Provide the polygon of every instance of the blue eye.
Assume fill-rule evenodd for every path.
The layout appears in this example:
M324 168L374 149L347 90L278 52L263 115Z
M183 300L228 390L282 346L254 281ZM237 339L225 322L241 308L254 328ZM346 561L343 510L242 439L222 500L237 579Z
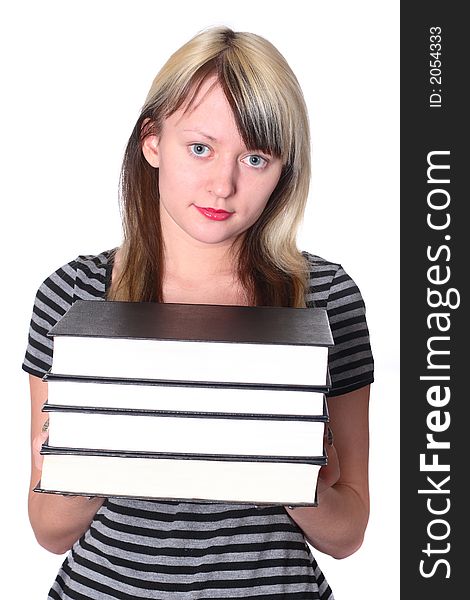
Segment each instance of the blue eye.
M258 155L250 155L244 159L244 163L245 162L250 166L254 167L255 168L262 168L266 166L268 162L267 159L264 158Z
M206 145L199 143L195 143L190 146L191 151L194 155L199 156L205 156L209 150L209 149Z

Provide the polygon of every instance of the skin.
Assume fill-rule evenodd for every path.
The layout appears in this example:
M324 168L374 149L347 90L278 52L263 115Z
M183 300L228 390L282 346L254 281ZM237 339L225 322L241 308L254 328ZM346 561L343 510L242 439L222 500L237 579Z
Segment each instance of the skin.
M229 250L236 237L248 229L259 217L279 179L282 167L280 160L260 152L248 151L240 136L228 103L220 87L210 80L204 84L192 109L184 113L184 107L166 120L159 135L146 136L142 146L143 154L151 166L159 168L160 208L165 253L164 300L169 302L248 304L243 290L239 284ZM368 465L368 419L369 385L358 390L329 400L330 425L334 433L334 445L328 447L328 466L321 469L318 487L318 506L285 510L304 532L306 538L315 548L337 558L345 558L361 546L369 515ZM47 416L40 410L47 397L47 384L30 375L32 416L31 425L32 453L31 486L29 496L29 513L32 526L39 543L52 552L61 554L69 550L73 544L88 528L103 500L34 493L32 489L40 479L42 459L38 451L48 435L40 431ZM225 221L212 221L197 210L196 206L228 210L232 215ZM118 273L121 258L117 252L113 276Z
M370 385L349 393L328 400L331 428L334 433L334 445L327 448L328 452L328 466L321 468L318 489L318 506L286 510L303 531L308 541L317 549L338 559L345 558L357 551L362 544L369 515L368 456L369 445L368 424L368 414Z
M105 500L101 498L89 499L85 497L76 497L37 493L31 491L40 479L41 474L42 460L39 450L48 435L41 431L46 418L41 409L47 398L47 384L37 377L30 375L31 407L31 429L32 447L30 487L28 501L29 518L36 538L41 546L56 554L62 554L68 551L76 540L87 530L96 512Z
M238 131L229 105L219 84L212 88L214 81L210 78L202 87L193 107L185 112L184 107L165 120L160 135L152 135L145 138L142 149L145 157L152 166L159 168L160 212L165 249L165 275L181 282L202 282L208 278L231 275L235 269L227 253L237 235L245 231L259 218L279 180L282 168L280 159L261 152L254 152L247 149ZM230 219L219 222L210 220L197 210L195 206L226 210L231 213Z

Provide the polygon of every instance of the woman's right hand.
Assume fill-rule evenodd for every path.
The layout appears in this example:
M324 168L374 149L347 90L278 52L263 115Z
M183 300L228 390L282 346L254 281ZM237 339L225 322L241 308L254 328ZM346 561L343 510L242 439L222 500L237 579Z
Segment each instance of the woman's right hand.
M41 546L54 553L61 554L67 552L80 537L87 531L96 513L104 502L104 498L91 498L84 496L66 496L54 493L39 493L34 491L42 476L43 457L40 452L43 444L47 441L48 435L45 425L47 421L47 414L42 411L43 406L47 399L48 393L48 384L37 377L30 375L31 403L31 475L28 507L30 521L35 535Z

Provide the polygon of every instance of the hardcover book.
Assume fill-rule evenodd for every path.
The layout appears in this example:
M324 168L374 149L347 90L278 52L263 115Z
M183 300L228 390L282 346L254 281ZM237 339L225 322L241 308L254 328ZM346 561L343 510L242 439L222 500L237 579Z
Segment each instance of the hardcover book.
M184 382L164 382L76 377L72 378L62 377L49 373L43 378L48 384L48 402L53 405L88 408L111 408L127 410L150 410L159 411L215 413L246 413L264 415L297 415L310 416L323 415L326 410L324 392L302 388L273 386L220 385L216 382L191 384Z
M258 307L165 303L102 302L77 300L50 332L54 339L53 374L129 379L257 384L288 385L324 388L328 385L328 348L334 344L326 312L318 308Z
M44 460L41 481L35 491L41 492L93 496L137 497L144 499L174 499L178 500L315 506L317 502L316 492L319 469L327 460L323 457L310 462L247 459L239 460L235 457L211 457L154 455L139 453L102 453L43 448Z
M212 413L135 410L130 411L98 408L72 408L47 404L43 409L49 413L49 445L53 446L86 449L156 452L241 455L316 457L322 455L326 415L310 416L259 415L244 413L235 414L225 413Z

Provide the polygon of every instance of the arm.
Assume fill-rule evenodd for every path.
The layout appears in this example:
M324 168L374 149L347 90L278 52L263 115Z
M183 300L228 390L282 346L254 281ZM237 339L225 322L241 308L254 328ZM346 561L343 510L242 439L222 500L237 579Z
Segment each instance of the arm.
M88 528L96 512L104 502L103 498L72 497L53 494L37 493L32 490L40 480L41 474L42 457L39 453L40 447L45 440L47 434L42 433L42 427L48 416L40 410L47 399L47 384L37 377L30 375L31 407L31 478L28 502L29 518L35 535L40 545L52 552L58 554L63 554L71 548L75 541L79 539Z
M352 392L329 399L330 426L334 434L334 446L328 447L329 465L321 469L318 487L318 507L300 507L293 510L286 509L291 517L303 531L308 542L317 549L336 558L344 558L352 554L361 546L369 515L368 454L369 442L368 417L369 395L369 385Z

